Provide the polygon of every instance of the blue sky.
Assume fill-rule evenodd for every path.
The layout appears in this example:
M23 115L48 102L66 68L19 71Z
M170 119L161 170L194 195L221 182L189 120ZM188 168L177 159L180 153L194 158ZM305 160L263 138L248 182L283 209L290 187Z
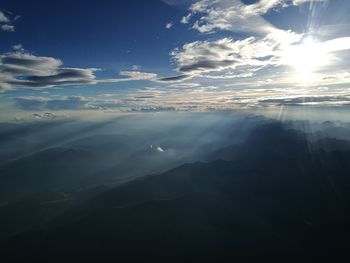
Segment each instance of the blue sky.
M122 70L136 64L143 64L151 69L169 69L169 51L173 48L191 38L192 34L185 27L174 29L171 34L165 27L166 23L177 20L186 11L181 9L172 7L160 1L92 1L87 4L83 1L64 1L9 1L4 8L16 14L21 14L21 18L16 23L16 34L2 34L1 52L10 51L12 45L20 43L27 49L38 55L58 57L68 65L79 67L98 67L113 71Z
M35 112L50 112L63 115L68 112L85 111L111 112L187 110L194 111L267 107L277 107L281 105L332 106L347 106L350 102L349 86L350 80L349 52L350 48L350 2L342 0L214 0L171 0L79 1L34 1L15 0L2 2L0 8L0 86L1 118L12 118Z

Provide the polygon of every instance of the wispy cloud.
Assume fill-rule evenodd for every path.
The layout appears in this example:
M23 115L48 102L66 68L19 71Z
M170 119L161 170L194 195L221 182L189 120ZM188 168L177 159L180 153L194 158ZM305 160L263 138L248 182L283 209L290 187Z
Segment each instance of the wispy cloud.
M128 78L125 80L153 80L153 81L157 80L158 76L156 75L158 74L145 72L137 71L122 71L118 73L122 76L126 76Z
M238 0L218 0L214 1L200 0L192 4L189 9L190 13L182 19L182 23L192 23L192 27L202 33L211 33L220 30L246 33L236 38L229 37L212 40L205 40L190 42L170 52L177 65L177 71L192 77L199 77L216 80L245 79L241 84L254 86L263 81L253 77L257 75L271 85L297 85L305 81L310 85L325 83L327 78L329 84L348 83L348 80L344 77L350 70L344 54L339 54L350 49L349 36L330 38L324 41L317 41L311 44L307 43L311 33L299 33L278 28L266 20L262 15L272 11L278 11L293 6L298 6L306 3L327 2L322 0L315 1L301 0L296 1L286 0L262 0L252 4L245 4ZM314 72L299 72L309 66ZM327 73L338 77L327 77ZM248 33L252 36L242 37ZM307 74L307 81L303 75ZM343 72L341 77L338 72Z
M175 25L171 22L170 22L166 24L165 27L166 29L170 29Z
M14 22L20 17L18 16L14 16L13 14L9 12L5 12L0 10L0 27L1 31L12 32L16 31L15 30Z
M307 2L312 2L315 0L260 0L253 4L247 5L238 0L200 0L191 5L189 15L183 18L181 22L189 23L190 18L199 14L200 15L199 19L194 20L192 27L202 33L210 33L216 30L224 30L244 32L264 33L264 34L273 32L276 28L262 17L261 16L273 9L280 9L285 8L291 5L300 5Z
M271 34L261 39L255 37L251 37L240 40L235 40L231 38L225 38L214 41L198 41L186 44L185 44L181 50L173 50L172 55L178 64L178 71L189 74L197 74L215 71L220 71L228 69L234 69L242 66L255 68L278 63L276 58L278 51L284 47L300 41L302 36L289 31L285 31L282 38L282 34Z
M131 71L120 71L119 74L124 78L97 79L95 73L101 70L97 68L80 68L64 67L63 62L59 59L51 57L38 56L25 52L22 45L15 45L13 48L18 51L7 53L0 55L0 90L13 89L17 87L44 88L48 88L58 86L87 85L91 85L99 83L115 83L129 81L145 80L157 82L158 81L167 81L166 79L162 80L157 74L153 73L143 72L135 70Z
M263 99L258 102L261 104L279 105L298 106L305 106L310 105L314 106L321 105L350 105L350 96L336 96L338 95L330 96L320 96L314 95L316 96L294 97L277 98L267 99Z
M119 76L99 79L99 68L78 68L64 66L60 58L37 56L25 51L21 45L13 46L14 51L0 55L0 89L14 89L18 87L45 88L58 86L89 85L101 83L115 83L133 81L144 81L151 87L125 89L120 96L113 94L107 97L92 98L77 96L38 98L19 97L14 100L18 108L30 110L55 111L63 109L70 110L113 110L150 112L180 110L201 110L247 108L286 105L349 105L349 93L347 88L350 83L350 37L347 28L349 21L341 21L343 26L333 25L324 25L317 30L313 28L305 32L299 32L278 27L278 23L269 22L267 13L280 12L279 17L286 9L304 5L310 13L314 12L313 7L325 1L293 0L264 0L256 1L252 4L246 4L238 0L200 0L196 1L180 1L189 5L188 13L181 19L181 23L187 25L200 40L184 42L170 53L174 73L170 74L152 72L143 67L130 64L125 70L115 71ZM312 70L304 80L301 71L312 64ZM179 1L166 0L169 5L178 5ZM0 23L8 24L6 18L0 16ZM168 30L174 26L172 22L164 25ZM132 63L143 63L136 61Z
M6 23L10 22L10 20L1 10L0 12L0 23Z
M11 53L7 53L0 56L0 85L4 88L11 88L21 86L37 88L45 88L55 86L82 84L91 84L96 83L94 72L98 70L94 68L80 69L82 68L67 68L62 66L63 64L61 60L50 57L42 57L22 52L13 52Z

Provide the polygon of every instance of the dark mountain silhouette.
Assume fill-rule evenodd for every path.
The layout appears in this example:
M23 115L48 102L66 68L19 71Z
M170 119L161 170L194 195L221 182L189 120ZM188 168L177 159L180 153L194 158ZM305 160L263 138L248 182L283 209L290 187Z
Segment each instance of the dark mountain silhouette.
M60 146L56 146L34 152L24 156L0 164L0 203L16 200L39 192L66 191L72 191L72 189L88 187L98 184L111 183L126 180L126 178L131 178L154 172L158 170L165 170L176 166L171 158L151 150L148 143L142 143L142 138L138 141L125 135L115 135L106 134L102 135L89 136L68 142ZM132 144L140 145L137 149L130 151ZM129 165L135 161L138 165Z
M48 190L54 188L58 188L78 182L85 175L89 173L94 165L95 158L94 154L83 149L75 148L70 148L56 147L45 150L39 152L17 160L12 161L0 166L1 179L0 192L0 201L6 201L24 196L27 194L34 193L40 190Z
M37 229L2 239L1 248L1 257L7 262L236 262L342 262L346 259L350 233L350 216L349 212L350 194L350 151L333 149L329 151L311 144L303 133L292 130L279 123L269 123L253 131L242 144L234 145L214 153L218 160L205 163L201 162L183 165L162 174L147 176L104 192L91 200L77 206Z

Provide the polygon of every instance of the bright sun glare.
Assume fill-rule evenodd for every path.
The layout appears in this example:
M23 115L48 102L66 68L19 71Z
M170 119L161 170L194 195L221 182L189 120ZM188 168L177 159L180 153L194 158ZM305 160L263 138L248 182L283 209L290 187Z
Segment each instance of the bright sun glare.
M321 43L314 42L313 38L306 38L301 44L288 47L282 54L282 59L283 63L292 67L295 69L295 78L298 82L302 82L306 83L311 82L315 79L315 72L321 67L326 65L329 60L326 50L322 47Z

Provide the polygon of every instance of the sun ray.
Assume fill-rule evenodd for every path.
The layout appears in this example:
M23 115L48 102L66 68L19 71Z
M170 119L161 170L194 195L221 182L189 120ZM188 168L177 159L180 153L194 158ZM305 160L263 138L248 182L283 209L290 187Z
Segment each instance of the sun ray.
M294 69L294 77L296 81L305 83L313 82L317 77L316 71L329 63L330 59L329 55L326 50L323 46L322 43L316 42L311 37L307 37L301 44L296 45L292 45L286 48L282 53L282 63L291 67Z

